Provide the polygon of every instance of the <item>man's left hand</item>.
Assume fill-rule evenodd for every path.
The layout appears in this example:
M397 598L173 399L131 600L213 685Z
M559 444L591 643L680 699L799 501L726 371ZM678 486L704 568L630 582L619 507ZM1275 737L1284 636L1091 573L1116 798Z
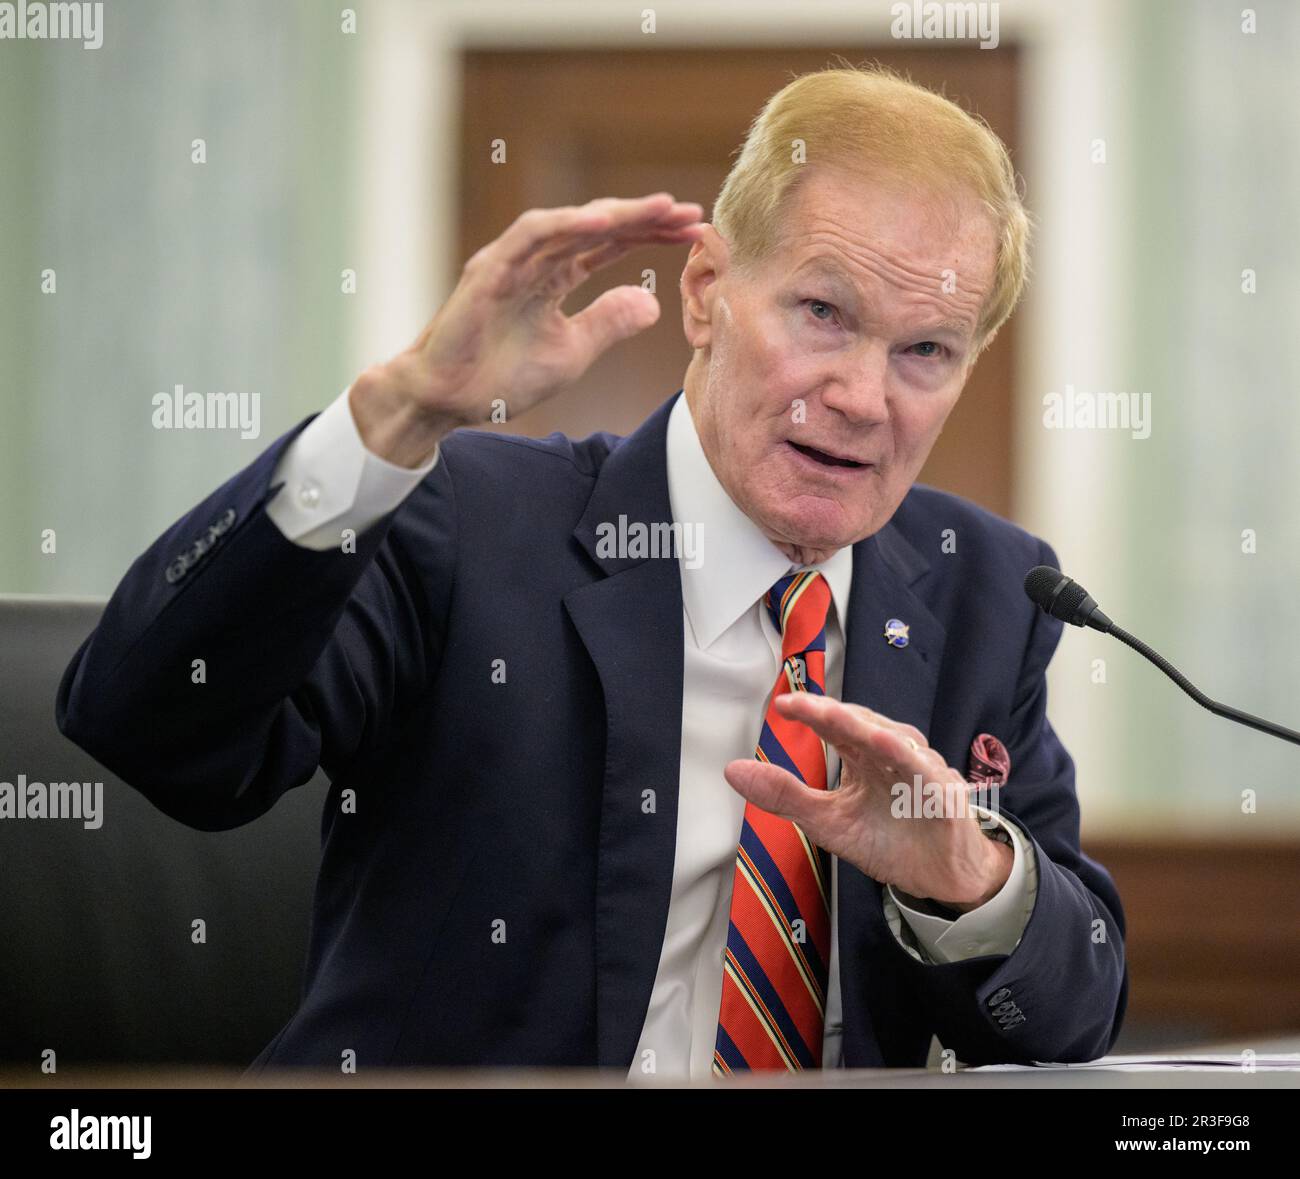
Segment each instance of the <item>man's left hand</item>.
M929 745L921 731L863 707L807 692L785 692L775 699L779 714L808 726L841 755L840 785L834 790L813 789L783 768L754 759L731 761L723 770L727 781L737 792L762 809L795 822L810 840L885 885L963 912L980 907L1006 884L1014 860L1011 847L986 837L965 796L974 788ZM942 818L912 814L914 775L924 784L938 784L943 790ZM896 783L907 789L906 806L895 807Z

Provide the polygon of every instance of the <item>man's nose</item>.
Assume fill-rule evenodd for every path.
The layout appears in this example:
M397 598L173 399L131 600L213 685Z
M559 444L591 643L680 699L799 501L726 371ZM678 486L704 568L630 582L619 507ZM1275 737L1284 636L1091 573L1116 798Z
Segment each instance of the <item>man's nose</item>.
M887 358L877 359L873 357L857 362L836 372L824 387L821 400L825 407L841 413L854 425L867 426L880 424L887 419L886 372Z

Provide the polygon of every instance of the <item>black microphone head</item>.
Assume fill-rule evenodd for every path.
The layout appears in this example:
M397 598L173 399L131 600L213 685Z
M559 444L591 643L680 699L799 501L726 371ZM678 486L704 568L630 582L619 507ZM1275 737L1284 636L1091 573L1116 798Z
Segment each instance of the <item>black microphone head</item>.
M1030 599L1051 616L1076 626L1088 626L1108 634L1113 625L1083 587L1054 568L1046 565L1035 567L1028 572L1024 580L1024 589Z
M1045 565L1040 565L1030 569L1025 576L1023 584L1025 593L1035 604L1050 613L1053 599L1061 584L1067 580L1059 570Z

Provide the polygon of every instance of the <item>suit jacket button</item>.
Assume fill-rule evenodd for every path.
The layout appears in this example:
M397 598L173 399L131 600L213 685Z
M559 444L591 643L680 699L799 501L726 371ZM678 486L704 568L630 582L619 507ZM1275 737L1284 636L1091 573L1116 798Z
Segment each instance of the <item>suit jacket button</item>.
M991 1008L995 1007L1006 1000L1011 994L1009 988L1003 987L990 996L987 1001L987 1005Z

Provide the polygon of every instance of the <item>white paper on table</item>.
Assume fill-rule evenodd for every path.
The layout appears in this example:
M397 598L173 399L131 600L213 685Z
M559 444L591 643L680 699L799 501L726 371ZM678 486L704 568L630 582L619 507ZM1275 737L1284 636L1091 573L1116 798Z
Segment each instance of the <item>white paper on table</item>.
M1031 1065L998 1064L973 1067L965 1071L1032 1071L1040 1069L1077 1069L1129 1071L1166 1071L1170 1070L1211 1071L1229 1070L1248 1071L1275 1071L1300 1070L1300 1053L1245 1056L1240 1054L1220 1055L1201 1054L1164 1056L1122 1055L1106 1056L1090 1062L1070 1063L1035 1062Z

